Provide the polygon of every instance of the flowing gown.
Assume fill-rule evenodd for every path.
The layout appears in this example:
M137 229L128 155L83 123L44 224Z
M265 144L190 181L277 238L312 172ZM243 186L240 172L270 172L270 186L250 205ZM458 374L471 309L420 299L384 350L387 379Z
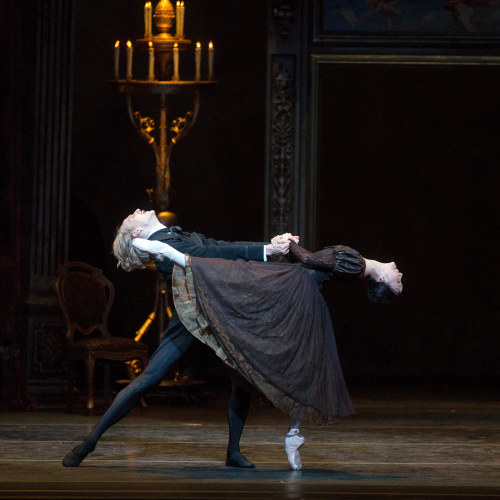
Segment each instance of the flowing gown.
M182 322L191 333L213 349L217 355L254 385L277 407L288 413L294 412L304 418L312 418L322 421L332 421L336 416L344 417L354 413L339 361L333 329L328 308L318 288L317 282L308 270L300 266L287 263L267 263L252 261L214 259L187 257L186 269L175 266L173 277L174 302Z

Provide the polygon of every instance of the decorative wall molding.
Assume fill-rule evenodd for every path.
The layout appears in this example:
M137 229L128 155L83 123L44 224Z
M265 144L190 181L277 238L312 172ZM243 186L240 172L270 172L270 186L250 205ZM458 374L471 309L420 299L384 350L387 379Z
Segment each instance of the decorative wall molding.
M38 376L36 377L57 376L64 378L65 373L66 349L66 344L64 326L63 322L56 316L55 318L49 318L41 322L34 326L33 337L33 345L34 347L31 366L32 372L29 377Z
M285 39L289 37L294 27L296 16L296 11L295 2L290 0L273 0L273 16L272 16L276 32L281 39Z
M309 84L308 63L309 44L308 34L310 3L295 0L270 3L269 12L267 88L266 111L266 214L265 225L266 237L282 232L291 232L300 235L302 244L310 246L313 225L311 223L310 173L308 157L308 97L307 93Z
M271 234L281 234L292 230L293 182L293 170L295 158L296 113L295 96L295 56L274 56L271 63L270 122L270 219L269 230Z
M36 401L38 408L63 408L66 404L66 343L64 322L60 315L59 306L49 307L44 305L39 307L31 306L29 313L28 335L26 344L25 359L26 378L30 392Z

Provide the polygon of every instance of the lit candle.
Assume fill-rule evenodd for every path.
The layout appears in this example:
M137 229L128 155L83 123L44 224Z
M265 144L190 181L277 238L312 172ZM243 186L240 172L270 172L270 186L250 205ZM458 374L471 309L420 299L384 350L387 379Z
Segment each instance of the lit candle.
M127 67L126 78L129 80L133 79L132 78L132 65L133 49L132 44L129 39L129 41L127 41Z
M152 37L152 5L150 1L149 1L145 3L144 11L145 33L144 37L147 39Z
M120 42L116 41L115 45L114 54L114 74L115 80L119 80L119 66L120 46Z
M173 60L174 68L172 80L177 81L179 80L179 50L178 45L179 44L175 43L173 49Z
M208 53L208 80L212 80L213 76L213 71L214 51L214 47L212 41L209 42Z
M195 54L195 69L196 71L195 75L195 80L198 81L200 80L201 60L201 43L197 41L196 45Z
M150 40L149 43L149 81L153 81L155 80L154 67L155 58L154 57L154 51L153 44Z
M178 37L182 39L184 36L184 18L185 10L184 1L180 1L179 10L180 17L179 24L179 28Z
M180 1L177 1L176 6L176 35L179 39L180 37Z

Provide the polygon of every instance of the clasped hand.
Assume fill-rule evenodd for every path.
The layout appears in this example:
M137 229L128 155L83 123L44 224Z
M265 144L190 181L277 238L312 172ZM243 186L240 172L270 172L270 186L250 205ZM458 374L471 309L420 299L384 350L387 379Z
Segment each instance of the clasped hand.
M266 255L284 255L288 254L289 250L290 240L292 240L299 244L300 236L295 236L290 233L283 233L285 234L278 235L272 238L271 244L266 246Z

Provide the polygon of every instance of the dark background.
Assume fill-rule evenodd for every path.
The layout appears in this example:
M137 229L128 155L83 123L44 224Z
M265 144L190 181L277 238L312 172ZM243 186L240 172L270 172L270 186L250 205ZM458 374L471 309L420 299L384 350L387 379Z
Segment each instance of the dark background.
M361 300L362 291L357 287L347 291L338 287L325 291L331 306L346 373L354 378L392 380L453 381L497 379L500 344L496 331L499 321L496 259L498 255L498 234L500 226L498 199L500 153L498 147L498 119L500 112L498 85L500 74L498 67L391 65L325 65L320 74L320 114L317 230L320 246L335 242L347 242L368 257L387 262L394 260L403 274L404 292L399 303L386 307L371 307Z
M369 258L396 262L404 275L404 293L399 303L384 307L368 306L362 284L325 287L346 377L350 383L440 383L497 384L500 376L497 268L500 216L497 202L500 185L498 135L500 70L495 66L336 64L321 66L319 87L318 160L317 199L317 238L312 251L337 242L350 245ZM194 42L215 42L215 86L203 93L199 118L190 134L175 148L172 159L173 209L181 226L220 240L264 240L267 35L269 2L262 0L192 0L186 3L185 35ZM84 0L76 2L69 258L100 266L115 285L117 294L111 317L113 333L132 337L153 308L155 273L118 271L111 249L116 227L135 208L152 208L145 191L154 186L154 153L137 134L128 117L124 95L117 93L111 84L114 43L143 36L143 0ZM34 84L29 75L34 59L36 17L29 2L0 1L0 21L15 19L20 25L9 27L2 35L2 140L18 163L10 165L0 185L3 214L14 206L22 209L9 215L5 241L14 241L18 251L7 254L2 246L2 273L14 262L22 268L22 282L2 281L2 298L15 291L20 303L27 300L31 191L32 171ZM186 112L190 105L188 97L172 101L168 121ZM181 77L194 75L194 53L182 54ZM136 107L157 119L154 99L143 98ZM153 350L158 340L154 326L147 340ZM17 4L23 9L23 17L11 15ZM147 56L136 51L137 75L141 70L139 59ZM299 172L306 177L308 171L303 165ZM209 362L204 369L218 371ZM126 66L122 49L121 70Z

